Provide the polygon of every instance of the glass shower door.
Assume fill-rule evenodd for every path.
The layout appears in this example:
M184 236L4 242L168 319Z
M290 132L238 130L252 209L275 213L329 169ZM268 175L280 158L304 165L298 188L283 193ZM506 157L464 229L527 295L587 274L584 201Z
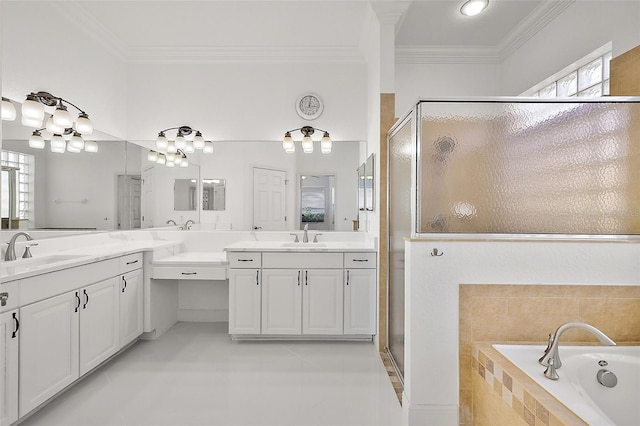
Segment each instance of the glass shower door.
M411 186L414 160L413 151L415 144L415 121L413 112L390 133L388 143L388 179L389 231L388 250L389 256L388 263L389 267L388 298L388 343L387 352L391 359L399 377L403 382L404 370L404 317L405 313L404 292L405 238L411 236L412 206L412 191Z

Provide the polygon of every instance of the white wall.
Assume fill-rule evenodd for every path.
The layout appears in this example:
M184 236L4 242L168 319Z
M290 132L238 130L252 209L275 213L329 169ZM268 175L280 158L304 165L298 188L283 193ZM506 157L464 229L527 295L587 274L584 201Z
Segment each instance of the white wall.
M119 138L124 138L126 121L125 96L127 86L126 69L123 62L77 28L84 23L73 21L64 14L54 2L16 2L1 1L1 23L2 39L2 95L22 103L28 93L35 91L46 91L69 100L88 113L95 128ZM75 109L69 107L70 111L75 114Z
M504 61L501 67L501 93L505 95L518 95L526 90L605 44L611 41L613 45L613 56L615 57L640 44L640 1L576 1L561 14Z
M285 131L308 124L329 131L334 141L361 140L366 136L366 112L364 108L366 97L365 63L199 63L195 64L134 64L129 67L128 109L130 113L127 133L131 140L155 140L158 130L186 124L201 130L207 139L233 141L262 140L282 141ZM324 100L324 112L317 120L305 121L297 115L294 106L299 96L307 92L314 92Z
M495 96L500 95L500 82L499 78L500 68L499 64L396 64L396 115L399 119L414 106L419 98L437 98L475 96Z

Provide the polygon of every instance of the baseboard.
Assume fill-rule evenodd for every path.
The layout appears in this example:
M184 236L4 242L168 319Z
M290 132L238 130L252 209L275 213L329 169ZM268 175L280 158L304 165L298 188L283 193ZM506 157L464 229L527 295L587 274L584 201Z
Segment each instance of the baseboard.
M458 405L413 405L409 403L406 394L403 393L403 406L405 418L409 426L421 426L425 425L444 426L458 426L459 422L458 415Z
M185 322L229 322L229 313L228 309L178 309L177 316L178 321Z

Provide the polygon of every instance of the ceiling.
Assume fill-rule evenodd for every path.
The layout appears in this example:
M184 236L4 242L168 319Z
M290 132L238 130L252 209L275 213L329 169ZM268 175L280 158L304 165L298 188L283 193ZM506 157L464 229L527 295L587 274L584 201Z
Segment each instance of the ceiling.
M369 0L199 0L152 1L148 0L120 1L85 0L49 2L73 22L81 23L86 32L126 60L137 61L206 58L236 60L247 58L335 57L344 59L363 60L364 55L361 49L363 30L369 8ZM441 57L443 51L456 51L462 49L481 49L497 57L508 53L509 47L552 19L560 5L570 4L572 0L554 1L526 0L492 0L484 14L471 18L458 13L463 0L416 0L384 2L407 10L396 26L396 47L401 52L419 52L423 56L436 49Z

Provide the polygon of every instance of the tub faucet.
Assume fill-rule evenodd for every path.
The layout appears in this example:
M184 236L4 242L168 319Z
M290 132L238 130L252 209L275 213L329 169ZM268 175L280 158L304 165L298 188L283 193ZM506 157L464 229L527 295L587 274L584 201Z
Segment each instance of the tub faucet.
M561 367L562 365L559 355L558 348L560 338L564 332L570 329L575 328L586 330L598 338L603 345L614 346L617 344L597 328L588 324L579 322L569 322L562 325L551 335L550 334L548 345L543 356L538 360L540 364L547 367L544 372L544 376L552 380L556 380L560 377L556 374L556 369Z
M309 242L308 235L308 224L305 224L304 228L303 229L304 233L303 234L303 243L307 243Z
M191 225L195 224L195 221L194 221L190 219L186 221L183 228L185 230L189 230Z
M170 220L167 221L166 224L172 224L176 226L177 226L177 223L175 221L170 219Z
M18 232L13 235L8 243L8 246L5 254L4 261L11 261L16 260L15 245L17 238L21 236L25 236L26 240L29 241L34 240L29 233L23 232Z

